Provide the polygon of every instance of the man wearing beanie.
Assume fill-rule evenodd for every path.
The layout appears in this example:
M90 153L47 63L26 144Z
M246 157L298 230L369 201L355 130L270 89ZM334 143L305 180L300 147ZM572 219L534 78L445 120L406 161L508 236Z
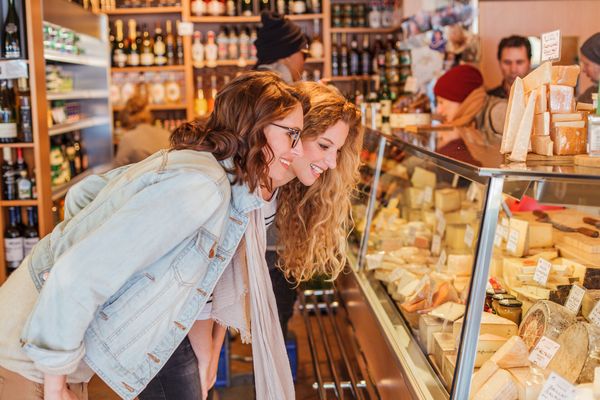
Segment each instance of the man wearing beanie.
M278 73L287 84L300 80L304 67L304 63L305 59L308 54L308 41L306 36L298 25L275 12L264 10L261 15L262 28L259 30L255 44L257 51L257 64L256 69L261 70L269 70Z
M592 93L598 93L598 85L600 78L600 32L597 32L585 41L580 49L581 53L581 66L583 71L593 82L592 86L579 96L578 101L588 103L592 103Z

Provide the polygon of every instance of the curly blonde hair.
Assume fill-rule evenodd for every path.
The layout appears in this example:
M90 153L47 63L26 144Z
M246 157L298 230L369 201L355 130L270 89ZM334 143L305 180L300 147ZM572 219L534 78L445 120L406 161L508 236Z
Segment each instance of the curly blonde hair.
M308 280L316 275L322 275L331 280L335 279L345 266L347 237L353 225L351 218L351 197L358 180L359 155L362 145L362 128L360 124L360 112L355 105L347 101L336 89L312 82L304 82L296 85L310 96L311 108L304 117L303 142L314 140L340 120L348 125L349 131L346 141L339 152L336 169L326 170L312 186L307 187L296 179L279 189L276 223L279 233L278 253L279 257L279 265L287 279L299 282Z

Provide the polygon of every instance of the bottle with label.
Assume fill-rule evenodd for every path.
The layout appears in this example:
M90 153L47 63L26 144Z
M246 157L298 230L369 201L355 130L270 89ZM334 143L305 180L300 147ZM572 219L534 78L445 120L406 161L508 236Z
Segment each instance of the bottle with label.
M315 19L313 21L313 38L310 45L309 52L311 57L316 58L323 58L324 49L323 44L321 40L320 33L320 25L319 20Z
M230 31L228 36L228 40L227 51L228 59L235 60L239 58L239 41L236 27L232 27Z
M202 68L204 65L204 59L205 49L202 43L202 35L200 31L195 31L193 37L192 52L192 56L193 64L195 68Z
M19 99L19 117L20 137L20 141L27 143L33 142L32 118L31 114L30 97L20 92ZM28 81L25 79L23 80L26 82Z
M227 27L221 26L220 30L217 36L216 40L218 51L217 59L221 61L222 60L227 60L228 56L229 29Z
M320 0L312 0L311 3L311 12L316 14L320 14L321 12L321 4Z
M6 18L2 30L2 56L9 59L22 57L22 52L20 40L21 28L18 14L17 13L15 5L15 0L8 0L8 9Z
M174 74L169 74L169 78L165 84L165 89L166 101L169 103L177 103L181 102L181 88L179 84L175 79Z
M120 68L125 67L127 62L127 55L125 51L125 44L123 40L123 21L119 19L115 21L115 28L116 32L115 37L115 41L113 55L113 65Z
M175 65L176 51L175 38L172 31L172 23L169 19L166 22L166 36L165 40L166 46L166 51L167 65Z
M2 80L0 83L0 143L12 143L17 141L17 128L15 106L15 98L13 89L10 84L10 81L6 80Z
M242 0L241 3L241 10L242 16L252 16L254 11L253 10L253 1L251 0Z
M321 78L322 74L320 69L315 69L313 72L313 80L317 82L321 80Z
M15 169L18 174L22 171L28 171L28 166L24 159L23 154L23 149L21 148L17 148L17 160L15 165Z
M385 68L382 68L380 73L379 80L380 78L378 98L380 107L381 117L382 117L381 124L382 124L381 129L383 133L387 134L391 133L390 119L392 108L392 97L390 89L387 80L385 72Z
M339 49L337 43L337 34L332 35L332 43L331 52L332 60L331 64L332 72L332 76L339 76L340 74L339 57Z
M203 79L201 75L198 75L196 79L196 83L197 95L195 101L195 110L196 116L201 117L207 115L208 111L208 106L207 101L204 95Z
M249 32L248 28L244 26L241 30L239 38L239 58L242 59L246 60L249 58L250 54L250 39Z
M141 65L146 66L153 66L155 62L155 58L153 50L153 43L146 25L144 24L142 27L143 32L142 37L142 44L140 60Z
M35 170L34 168L33 173L31 179L31 184L32 186L31 191L32 195L32 199L36 200L38 198L37 191L37 187L35 175Z
M208 113L212 112L214 108L214 104L217 93L217 78L215 74L212 74L210 78L211 85L210 94L209 98L207 99L208 109Z
M149 99L149 88L146 80L146 76L144 73L140 73L138 77L137 84L137 94L141 97L145 99Z
M16 171L12 159L12 152L10 148L5 147L3 148L2 177L2 200L15 200L19 197L17 196L16 177L15 178Z
M23 237L19 228L18 219L18 209L15 207L9 207L8 211L9 215L9 220L4 232L4 245L6 265L10 273L20 265L24 257L23 241Z
M159 22L157 22L156 25L154 39L153 50L155 58L155 64L159 66L166 65L167 63L166 50L166 46L163 35L161 26Z
M255 42L257 38L257 31L256 26L253 26L251 30L250 37L250 59L252 60L256 60L257 58L257 52L255 44Z
M391 27L393 23L394 15L393 5L391 1L389 0L382 0L381 19L381 27L383 28L387 28Z
M191 12L196 16L201 16L206 15L207 11L207 9L206 4L204 0L193 0L191 3Z
M276 0L276 8L277 12L281 15L283 15L287 14L288 10L288 5L286 1L287 0Z
M306 13L307 9L306 1L304 0L293 0L292 3L292 9L291 11L295 14L302 14Z
M16 183L17 187L17 194L18 200L28 200L32 199L32 185L31 181L28 177L28 174L26 170L19 171L19 176Z
M229 16L236 16L236 2L233 0L227 0L226 3L226 15Z
M26 208L27 214L27 224L23 231L23 242L24 258L30 253L33 248L39 241L39 236L37 222L37 211L35 207L30 206Z
M205 57L206 63L208 67L212 68L216 67L216 63L218 58L218 47L215 41L215 35L213 31L208 31L207 36L207 41L205 47Z
M353 35L351 42L350 55L350 75L356 76L360 74L360 62L361 56L358 49L358 43L356 35Z
M380 5L378 0L371 0L370 5L370 10L368 15L369 27L372 28L381 28L381 16Z
M347 42L347 38L345 33L342 33L342 37L341 40L342 40L340 52L340 62L339 60L340 68L340 72L342 76L348 76L349 74L349 57L348 50L346 42Z
M221 16L225 14L225 5L224 1L214 0L210 0L208 3L207 7L207 11L209 15L214 16Z
M176 54L177 64L179 65L183 65L184 63L184 52L183 39L181 35L179 35L179 26L181 21L177 20L176 23L177 34L176 37Z
M271 0L259 0L259 5L260 11L267 10L271 10Z
M135 19L130 19L128 22L129 36L127 56L127 66L139 66L140 62L140 49L138 46L136 23Z

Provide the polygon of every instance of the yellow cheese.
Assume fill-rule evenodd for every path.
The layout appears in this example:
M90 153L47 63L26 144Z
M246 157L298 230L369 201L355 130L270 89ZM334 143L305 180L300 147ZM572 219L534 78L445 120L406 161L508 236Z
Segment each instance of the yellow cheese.
M554 144L551 139L548 132L548 135L542 136L536 134L532 136L531 141L533 153L546 156L552 156L553 153Z
M558 121L556 122L552 121L551 126L552 129L560 127L579 128L583 128L586 126L586 122L583 120L577 120L573 121Z
M436 184L436 175L432 172L420 167L415 167L411 180L412 186L418 188L423 189L427 187L435 188Z
M586 152L587 142L587 133L585 128L566 127L560 127L552 128L551 137L554 143L554 155L571 155L582 154Z
M488 359L481 367L478 371L473 374L471 384L471 393L469 398L472 399L474 398L476 394L481 388L498 370L498 366L492 361Z
M454 373L456 365L456 355L452 354L447 354L444 358L442 368L442 376L446 384L447 388L451 387L452 382L454 377Z
M423 203L424 195L424 190L414 187L409 187L404 190L404 199L403 204L410 208L414 209L416 208L420 208Z
M442 320L453 322L464 315L465 309L465 305L463 304L452 302L447 302L430 311L430 315Z
M470 276L473 268L473 255L469 254L449 254L447 258L446 266L442 269L445 273L456 276Z
M547 85L543 85L536 89L537 93L535 107L535 114L539 114L547 112Z
M467 246L465 243L464 237L466 232L466 224L448 224L446 227L446 245L449 249L454 251L467 250Z
M582 315L588 320L590 320L589 315L600 299L600 290L586 290L586 291L583 297L582 304Z
M496 334L483 333L485 334L481 334L478 340L477 349L474 367L479 368L487 361L492 358L495 353L507 340L505 337L494 335ZM458 343L457 346L458 349Z
M511 236L516 239L516 246L510 246L510 248L507 248L508 253L514 256L518 257L522 257L528 248L528 228L529 224L527 221L512 217L509 222L509 244L512 245L511 240Z
M542 112L544 113L539 113L534 116L533 135L550 135L550 112Z
M523 116L525 105L525 93L522 79L517 76L511 88L507 110L505 118L504 127L501 145L501 153L504 154L511 152L514 146L515 141L520 122Z
M459 294L461 294L466 290L468 290L470 281L470 277L456 277L453 281L453 285Z
M491 313L483 312L482 315L480 330L480 334L492 334L508 338L517 335L518 327L514 322ZM460 336L464 319L463 317L453 323L453 337L457 340Z
M552 84L557 85L564 85L573 87L577 85L577 81L580 71L579 65L571 65L567 66L552 66Z
M433 340L434 344L433 349L433 358L437 365L440 370L442 370L444 357L449 354L454 354L456 350L455 349L455 342L451 333L445 332L437 332L433 334Z
M525 93L538 89L540 86L552 83L552 66L551 62L546 62L537 68L529 73L523 80L523 85Z
M549 92L548 99L549 111L552 113L569 113L573 110L574 106L574 88L569 86L559 85L549 85Z
M528 359L529 355L528 347L525 343L519 336L512 336L509 340L505 342L491 358L492 361L501 368L508 368L525 367L531 365Z
M534 108L536 96L536 92L531 92L528 99L527 104L518 128L514 145L509 158L512 161L517 161L522 162L526 161L528 149L529 149L530 142L533 124L534 112Z
M460 194L457 189L445 188L447 189L440 189L435 191L435 208L440 210L443 212L450 212L458 210L461 208L461 203Z
M491 377L480 389L473 398L475 400L518 400L518 392L517 387L513 380L511 374L507 371L499 368Z
M507 370L511 373L514 382L517 387L519 400L532 400L537 399L537 395L533 397L530 393L535 386L539 386L535 389L541 390L542 384L535 385L530 382L532 375L530 367L520 367L516 368L511 368Z
M529 248L536 248L551 247L554 245L553 236L553 228L550 223L530 222L528 229L528 244Z
M590 103L577 102L576 109L576 111L584 111L591 112L595 111L595 107Z
M444 324L442 320L428 314L424 314L419 317L419 337L422 348L429 354L434 354L434 347L433 334L437 332L442 332L443 328L449 326L448 324Z
M583 120L583 116L581 112L576 112L574 113L558 113L552 114L552 122L574 121L579 121Z

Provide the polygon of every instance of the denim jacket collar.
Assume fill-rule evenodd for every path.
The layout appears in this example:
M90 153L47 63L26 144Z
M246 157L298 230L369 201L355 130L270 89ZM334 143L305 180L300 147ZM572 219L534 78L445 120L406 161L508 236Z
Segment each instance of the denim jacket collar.
M235 177L233 174L227 173L227 176L231 184L231 206L240 214L246 214L263 206L265 202L260 195L258 188L254 194L253 194L246 183L239 183L233 184ZM218 162L227 171L233 169L234 165L232 157Z

